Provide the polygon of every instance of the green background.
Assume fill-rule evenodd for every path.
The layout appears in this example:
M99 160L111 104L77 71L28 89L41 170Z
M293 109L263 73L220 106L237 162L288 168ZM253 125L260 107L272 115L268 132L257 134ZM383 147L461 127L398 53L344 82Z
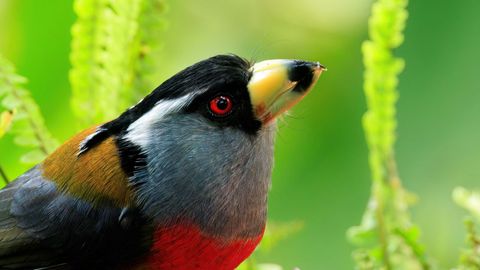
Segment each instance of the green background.
M289 1L267 0L220 0L212 1L176 0L170 2L166 18L168 25L165 32L159 34L163 47L159 60L162 68L158 72L158 84L182 68L204 58L221 53L235 53L250 59L293 58L320 61L329 68L311 94L282 121L276 148L276 162L269 204L269 217L276 221L303 220L305 228L281 243L268 254L261 256L262 261L280 263L288 269L298 266L302 269L351 269L353 265L350 256L352 249L345 237L346 228L359 223L369 194L369 176L366 145L361 125L365 104L362 89L362 66L360 48L362 41L367 38L367 23L371 2L366 0L305 0ZM470 188L480 188L480 2L476 0L447 1L420 0L409 3L410 16L406 31L406 42L396 53L407 61L406 71L401 76L400 91L401 97L398 107L399 122L397 152L400 174L407 188L419 196L419 202L413 209L413 218L422 228L422 239L442 270L455 264L464 242L463 212L452 203L451 190L460 184ZM70 28L75 19L72 9L72 1L0 0L0 52L16 65L19 73L29 78L28 87L39 104L48 126L56 137L63 141L76 132L75 119L69 109L70 90L68 81ZM8 136L0 142L0 164L6 168L10 177L18 176L29 167L18 163L22 150L14 145Z

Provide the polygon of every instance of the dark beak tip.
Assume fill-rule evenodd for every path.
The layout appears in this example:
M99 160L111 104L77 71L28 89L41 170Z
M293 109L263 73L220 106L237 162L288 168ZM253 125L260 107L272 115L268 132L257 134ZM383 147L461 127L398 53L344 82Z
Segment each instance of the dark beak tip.
M326 66L323 65L319 62L310 62L313 72L314 71L320 70L321 71L326 71L328 70Z
M316 69L320 69L322 71L328 71L327 67L323 65L318 62L317 61L317 65Z
M295 60L290 64L289 69L289 79L292 81L301 81L305 79L310 80L314 73L327 70L326 67L318 62L312 62L297 60Z

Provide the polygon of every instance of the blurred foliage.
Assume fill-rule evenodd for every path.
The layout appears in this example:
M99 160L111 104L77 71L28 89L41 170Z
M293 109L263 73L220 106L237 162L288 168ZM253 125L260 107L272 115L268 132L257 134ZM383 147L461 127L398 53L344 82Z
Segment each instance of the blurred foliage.
M14 112L15 111L5 111L0 114L0 139L3 137L10 128L13 120Z
M34 164L41 161L52 151L57 147L58 143L50 134L44 124L44 121L38 106L31 97L29 91L23 87L26 82L25 78L16 74L12 64L0 56L0 93L1 107L9 111L2 113L0 125L0 138L8 130L14 134L14 142L18 145L29 149L20 159L24 163ZM11 129L9 125L13 125Z
M360 226L353 227L348 232L349 240L359 247L353 254L358 269L430 269L423 248L419 243L419 229L412 223L409 211L409 207L414 200L413 196L402 187L398 174L394 151L397 123L395 106L398 99L398 76L404 68L404 60L394 57L392 50L399 47L403 42L404 38L403 33L408 15L407 10L407 0L379 0L372 6L372 15L369 21L369 40L363 43L362 50L364 55L365 77L364 88L367 99L368 110L363 119L363 123L370 152L369 160L373 179L371 196Z
M470 191L462 187L459 187L455 188L452 195L455 202L458 205L466 210L474 217L479 221L480 221L480 193Z
M266 227L264 235L259 245L256 249L254 253L243 263L236 270L283 270L283 267L277 264L267 263L259 263L257 258L259 254L267 254L271 251L273 247L279 244L283 240L299 232L303 227L303 222L295 221L291 222L283 223L273 222L269 222Z
M453 198L456 204L468 211L469 215L464 222L467 233L467 240L468 248L463 250L460 259L460 265L454 270L475 270L480 269L480 236L478 233L480 218L480 193L470 191L462 187L457 187L453 192Z
M6 133L10 129L13 119L14 111L5 111L0 114L0 140ZM2 185L4 184L8 184L9 180L8 175L7 177L6 173L2 167L0 165L0 178L2 178L3 182L3 184L0 184L0 186L4 186Z
M140 20L139 24L153 22L147 35L154 46L142 46L141 53L150 53L145 62L139 61L134 72L143 75L149 74L140 70L145 67L152 73L144 78L150 88L142 88L143 80L136 80L133 87L138 86L132 96L147 92L185 66L218 53L235 53L254 60L277 58L296 58L320 61L330 68L314 90L287 118L288 126L282 125L276 145L276 164L269 201L269 220L303 220L305 225L302 231L282 241L270 251L255 253L256 262L274 262L289 270L297 266L303 269L352 269L353 263L349 258L351 246L341 239L346 229L357 221L364 207L360 202L368 199L369 187L366 149L359 119L366 109L360 88L363 72L359 47L367 34L367 19L372 0L225 1L221 0L180 0L168 2L169 13L150 17L156 21ZM480 1L470 0L460 2L425 0L410 2L406 44L394 52L408 61L408 68L402 75L400 88L402 99L398 104L399 140L396 153L404 184L421 196L421 203L412 209L413 217L422 228L422 236L430 255L436 259L441 269L449 269L458 264L458 249L463 245L462 210L454 206L449 197L452 189L459 185L478 186L480 151L480 126L478 121L480 92L478 71L480 39ZM62 141L78 131L78 114L73 115L68 104L72 97L68 79L71 36L70 28L76 19L72 7L74 0L52 0L48 2L25 0L0 0L0 51L14 63L19 73L29 78L28 88L40 107L50 131ZM25 150L13 144L13 132L8 132L0 142L0 163L12 179L27 170L29 166L18 162ZM168 23L168 32L155 33L156 23L166 26L165 19ZM469 239L467 251L474 250ZM363 262L369 263L367 255Z
M130 0L122 1L100 0L75 0L74 8L78 18L72 29L72 51L70 57L73 67L70 73L70 79L72 87L72 107L78 119L82 122L84 127L108 120L113 118L130 106L152 86L154 82L151 77L147 78L156 67L151 57L151 52L158 45L153 42L152 36L161 31L161 15L164 9L164 1L156 0Z
M155 75L161 68L161 61L158 61L159 57L159 53L162 46L161 39L158 38L166 27L167 22L163 16L166 12L167 8L167 4L165 0L144 0L142 3L138 26L139 30L136 37L138 41L138 57L134 69L134 80L131 87L133 101L137 101L142 98L157 86Z

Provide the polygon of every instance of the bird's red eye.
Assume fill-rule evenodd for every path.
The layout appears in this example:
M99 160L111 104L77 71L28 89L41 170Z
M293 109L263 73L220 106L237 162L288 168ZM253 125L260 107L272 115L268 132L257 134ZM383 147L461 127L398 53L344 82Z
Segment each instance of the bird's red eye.
M212 113L217 116L224 116L228 115L231 111L233 107L232 101L230 97L226 96L217 96L211 100L209 104L209 108Z

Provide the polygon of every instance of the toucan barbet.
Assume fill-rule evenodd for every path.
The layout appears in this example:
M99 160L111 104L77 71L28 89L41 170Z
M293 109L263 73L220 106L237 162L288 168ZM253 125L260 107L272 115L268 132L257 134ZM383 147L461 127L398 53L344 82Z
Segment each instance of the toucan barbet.
M266 222L267 198L272 172L276 118L303 98L311 89L324 69L320 63L295 60L271 60L253 63L234 55L218 55L194 64L168 79L142 100L112 121L82 131L62 145L42 162L19 177L0 191L0 269L119 269L168 270L172 269L229 270L234 269L251 254L263 236Z

